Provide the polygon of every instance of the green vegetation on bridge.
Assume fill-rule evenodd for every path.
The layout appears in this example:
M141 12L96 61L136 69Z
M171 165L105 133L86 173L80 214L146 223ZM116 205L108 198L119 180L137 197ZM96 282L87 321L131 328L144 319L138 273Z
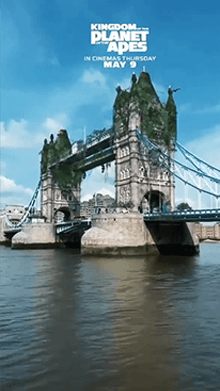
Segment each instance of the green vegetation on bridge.
M42 150L41 173L44 174L50 169L54 179L63 191L68 191L69 186L79 183L85 176L87 171L101 165L102 166L114 160L115 159L114 146L115 138L121 137L121 132L126 134L129 129L129 122L133 114L137 115L140 121L140 130L144 133L151 139L156 141L159 145L163 145L170 151L171 142L176 136L176 107L173 98L173 91L170 87L168 91L169 96L166 104L161 103L154 88L148 73L142 72L139 79L133 74L132 79L132 85L130 91L122 90L119 86L117 89L117 96L114 105L114 116L113 125L110 129L94 130L92 134L88 136L86 144L82 142L75 142L78 146L76 151L72 154L72 147L66 130L60 130L55 141L52 134L49 144L46 139Z
M116 98L114 106L115 118L114 117L116 131L120 132L122 126L124 133L128 131L131 114L136 113L140 119L140 130L147 135L150 139L155 141L159 144L163 143L169 150L171 140L176 138L176 113L177 115L176 106L173 97L173 90L169 87L168 92L169 97L166 104L161 103L155 90L148 73L142 72L138 80L134 73L132 77L132 85L130 91L123 90L119 87L116 88L118 94Z
M69 186L79 183L83 178L84 180L87 171L96 167L110 162L115 159L113 148L113 129L104 129L100 131L95 130L87 139L87 144L80 143L76 152L72 154L72 147L66 130L62 130L61 129L55 142L52 134L50 142L48 145L46 138L45 140L42 152L41 167L41 173L44 174L50 169L55 180L63 191L68 192Z

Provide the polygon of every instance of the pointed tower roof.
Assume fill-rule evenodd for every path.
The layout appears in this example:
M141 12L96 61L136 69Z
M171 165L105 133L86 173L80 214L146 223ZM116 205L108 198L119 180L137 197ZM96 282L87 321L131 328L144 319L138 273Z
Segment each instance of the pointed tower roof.
M133 84L131 90L131 94L134 93L141 93L145 95L145 99L152 100L152 99L156 99L158 103L162 104L161 103L153 85L151 81L150 75L147 72L143 71L142 71L137 82Z
M165 108L167 112L167 126L165 134L166 143L169 144L171 139L174 138L176 138L177 128L177 112L175 102L173 98L173 91L170 86L168 89L168 99Z
M173 91L170 86L168 89L168 99L166 105L166 109L172 108L176 113L176 106L173 96Z

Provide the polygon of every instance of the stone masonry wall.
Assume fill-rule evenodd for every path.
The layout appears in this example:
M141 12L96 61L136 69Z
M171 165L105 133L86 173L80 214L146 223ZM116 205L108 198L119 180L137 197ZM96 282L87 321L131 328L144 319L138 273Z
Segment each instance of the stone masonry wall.
M24 226L22 231L16 234L12 239L12 248L35 248L40 247L38 248L49 247L55 247L56 245L56 240L55 235L54 228L53 224L45 223L42 223L38 224L29 224Z

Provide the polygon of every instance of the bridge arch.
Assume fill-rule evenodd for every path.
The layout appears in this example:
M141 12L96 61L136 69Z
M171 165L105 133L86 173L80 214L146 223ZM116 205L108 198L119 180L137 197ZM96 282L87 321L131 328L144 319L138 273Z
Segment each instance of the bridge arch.
M142 200L141 206L142 208L142 204L147 202L148 204L148 208L151 214L154 210L158 211L162 211L167 203L166 202L166 196L162 191L158 190L153 190L151 189L145 194Z
M54 220L57 222L62 222L60 221L64 222L72 220L71 219L71 212L70 208L66 207L61 207L57 209L54 212Z

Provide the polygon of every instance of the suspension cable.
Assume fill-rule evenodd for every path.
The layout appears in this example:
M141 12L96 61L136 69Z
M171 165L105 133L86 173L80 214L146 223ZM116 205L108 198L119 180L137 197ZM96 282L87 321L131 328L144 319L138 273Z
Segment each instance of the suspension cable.
M176 144L181 153L189 160L189 156L188 158L187 155L192 156L194 159L210 168L210 169L218 172L219 174L220 172L220 170L201 159L186 149L182 144L177 141L176 140ZM198 169L202 171L199 167ZM194 164L195 166L195 163L191 163Z
M169 161L170 161L174 164L178 165L185 171L193 173L199 176L214 182L218 184L220 183L220 179L216 178L205 173L200 171L199 172L196 170L186 166L166 153L161 150L161 148L154 143L148 139L149 138L138 131L137 130L137 135L140 141L144 143L150 151L156 154L156 156L152 154L152 156L155 160L157 159L158 164L161 166L165 167L171 174L175 176L183 182L200 191L215 197L219 198L220 194L217 194L212 191L205 190L200 188L189 181L181 177L175 170L170 168L170 165L165 162L164 158L165 158ZM210 189L210 185L206 183L206 184Z
M30 212L34 205L38 195L40 189L41 183L41 177L36 188L34 192L30 202L27 209L26 213L24 214L22 218L19 222L19 223L14 225L14 228L17 228L21 226L28 217L30 213Z

